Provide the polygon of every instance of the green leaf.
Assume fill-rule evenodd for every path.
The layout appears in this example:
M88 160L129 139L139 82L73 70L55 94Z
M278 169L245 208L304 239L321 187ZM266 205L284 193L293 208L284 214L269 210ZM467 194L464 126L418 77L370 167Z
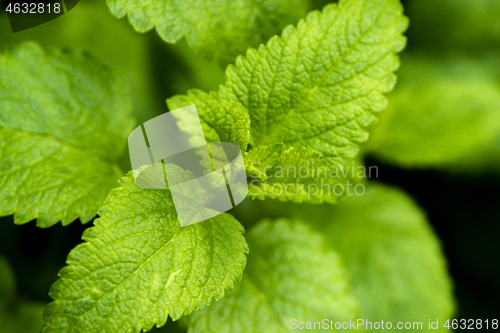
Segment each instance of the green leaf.
M15 223L21 224L37 218L37 226L48 227L60 220L65 226L80 216L82 224L91 220L108 192L116 183L121 173L115 163L125 147L126 138L132 128L133 122L130 116L131 104L124 90L123 83L105 68L87 56L75 52L43 51L36 43L26 43L0 56L0 157L0 197L2 201L0 216L14 214Z
M17 33L6 33L0 41L1 50L8 45L17 44L27 40L32 40L44 45L87 52L104 64L110 67L114 73L120 73L130 88L128 94L135 105L134 112L140 124L164 112L164 105L160 98L156 98L156 93L165 89L154 82L151 66L155 66L150 63L150 44L148 39L136 33L127 22L110 17L108 7L104 1L79 1L77 9L46 23ZM9 21L5 16L0 21L0 31L11 31L9 26L1 26L2 20L8 25ZM127 166L124 170L130 170L130 159Z
M447 272L446 264L439 241L431 229L421 209L403 192L392 187L374 183L363 196L355 196L339 205L327 206L320 210L317 206L303 207L297 211L299 217L307 218L308 222L326 235L331 246L339 252L345 260L351 276L355 295L361 303L363 318L372 322L384 320L394 323L422 321L424 329L428 327L428 320L444 323L449 318L453 318L454 308L451 280Z
M396 53L403 49L406 41L402 33L408 25L408 20L403 15L400 0L341 0L338 5L333 4L325 7L323 12L313 11L295 27L287 26L280 37L272 37L266 45L261 45L257 50L249 49L245 57L237 57L236 66L228 66L226 85L221 87L221 97L241 102L248 110L251 121L251 145L257 146L281 142L293 147L303 146L314 149L331 161L356 156L358 149L357 143L365 141L369 134L363 129L375 121L374 113L383 110L387 103L383 93L389 92L395 86L396 76L392 73L400 66Z
M38 333L42 325L42 316L44 305L40 303L22 302L17 299L16 294L15 278L12 269L6 260L0 255L0 321L2 329L2 333L16 333L20 332L27 333Z
M358 303L352 295L347 273L338 254L327 246L321 236L300 223L294 223L284 220L279 220L274 222L264 221L255 226L248 234L247 239L251 250L248 256L248 264L241 282L232 292L219 301L189 316L189 333L207 333L244 332L248 333L275 332L290 332L293 318L303 322L321 321L326 318L334 321L343 321L360 317Z
M494 76L490 75L488 67L467 58L456 58L432 59L416 54L403 57L403 65L399 73L400 79L397 89L389 96L390 101L388 110L380 116L380 122L374 127L372 137L365 148L377 157L387 162L407 167L446 167L471 158L497 137L500 130L500 88Z
M473 174L477 175L479 173L500 174L500 170L498 167L500 164L500 135L497 135L495 139L484 145L478 147L468 155L453 163L446 166L446 169L455 172L467 174Z
M250 134L249 130L250 126L250 120L246 111L240 104L233 101L221 100L217 93L211 92L208 94L198 90L191 90L185 95L177 95L167 100L169 109L173 110L190 105L195 103L200 120L206 141L209 142L231 142L239 145L244 153L247 149ZM191 119L185 118L180 118L178 124L181 130L192 135L197 133L197 130L192 130ZM194 141L198 138L191 137Z
M420 50L426 48L440 54L447 52L465 51L482 56L489 51L499 51L498 42L500 35L500 22L497 18L500 11L500 2L496 0L476 0L472 1L454 0L439 1L431 0L408 1L407 13L412 22L408 33L409 38L414 46Z
M157 0L146 2L138 0L106 0L113 15L119 18L127 16L133 27L139 32L146 32L155 27L159 35L168 43L174 43L185 36L190 47L210 59L216 59L221 63L226 64L239 54L243 53L248 47L255 47L277 33L287 24L293 23L305 15L308 5L308 1L298 0L199 0L188 2L181 0Z
M353 191L352 187L359 181L351 176L354 168L355 174L361 172L355 165L342 166L337 164L332 164L321 158L319 154L310 149L302 147L295 148L287 147L283 144L274 144L269 146L260 146L244 154L245 166L250 181L248 194L250 198L263 200L269 198L298 203L307 202L318 204L325 202L332 203L337 203L348 195L347 189L350 188L349 194Z
M246 261L247 246L243 233L243 227L230 214L222 214L208 220L181 228L169 190L145 190L136 185L131 172L121 180L122 187L114 188L99 212L100 218L95 220L95 226L86 230L83 236L84 242L71 251L68 257L68 266L61 270L59 280L52 286L50 294L54 301L47 306L44 315L45 324L42 332L80 332L93 331L118 333L147 331L155 325L159 327L165 324L168 315L175 320L210 303L213 298L219 299L240 280Z

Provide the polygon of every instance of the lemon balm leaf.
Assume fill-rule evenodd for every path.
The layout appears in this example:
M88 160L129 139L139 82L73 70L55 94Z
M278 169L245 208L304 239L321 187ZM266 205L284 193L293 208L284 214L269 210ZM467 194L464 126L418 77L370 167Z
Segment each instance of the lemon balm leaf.
M500 130L500 89L495 76L491 74L490 68L468 58L452 57L433 59L417 54L405 54L403 65L399 72L400 78L398 86L390 95L389 107L380 117L380 122L373 127L371 140L366 144L366 151L380 159L399 166L424 168L435 167L453 169L463 164L467 165L469 159L479 163L481 150L494 143Z
M351 176L353 166L346 167L342 165L331 163L320 157L320 154L311 149L300 147L295 148L280 144L274 144L267 146L260 146L244 154L245 165L249 182L248 198L264 200L268 198L297 203L307 202L317 204L326 203L337 203L347 196L347 186L351 192L353 187L359 180Z
M225 100L221 100L217 93L213 92L208 93L198 90L191 90L185 95L176 95L166 101L170 110L173 110L190 105L195 104L205 137L207 142L231 142L239 145L242 152L246 152L250 134L250 120L248 114L241 104L233 101ZM196 135L198 129L192 127L189 121L191 119L181 118L178 121L179 128L190 135Z
M94 227L86 230L83 236L84 242L71 251L68 257L68 266L61 270L59 280L52 286L50 294L54 301L48 305L44 313L45 324L42 332L68 332L97 330L105 332L134 332L147 331L155 325L159 327L165 324L168 316L175 320L203 307L214 299L219 299L239 281L246 263L247 244L243 235L244 229L230 214L222 214L205 221L181 228L169 190L147 190L136 186L132 172L121 180L121 187L113 189L99 212L100 218L95 220Z
M500 3L495 0L480 0L470 1L452 0L444 1L423 0L409 2L406 9L412 22L407 34L417 50L425 49L440 55L444 53L461 53L466 52L477 55L490 55L498 50L497 42L500 37L500 24L496 18L500 9Z
M321 236L302 223L282 219L275 221L262 221L249 231L247 238L251 250L248 256L248 264L240 284L235 287L233 291L222 299L201 310L194 313L187 318L189 333L216 333L245 332L251 333L270 332L289 332L293 324L293 319L305 318L311 322L321 322L326 318L334 322L354 320L360 316L358 302L353 296L347 272L339 255L329 248Z
M305 207L295 210L298 218L302 218L324 234L330 245L343 256L351 277L355 295L362 306L362 318L373 323L382 320L393 323L402 322L422 322L424 329L428 324L428 320L444 322L449 318L453 318L455 307L452 291L452 281L447 271L446 262L439 241L431 229L423 213L410 197L403 192L390 186L375 183L370 186L364 195L352 197L341 204L333 206Z
M331 161L356 156L358 149L357 144L366 140L369 135L364 128L375 121L374 113L383 110L387 103L383 94L392 90L396 81L395 70L400 66L396 54L405 47L405 38L402 34L408 25L408 20L402 13L402 6L398 0L376 0L372 1L342 0L337 4L327 5L322 12L313 11L295 27L287 26L280 37L276 36L257 49L249 49L244 57L237 58L235 66L229 66L226 72L227 80L220 93L222 97L240 102L248 111L251 121L251 145L256 146L282 142L293 147L304 146L315 150Z
M496 135L498 136L486 144L479 147L471 153L458 161L455 161L451 164L446 165L446 169L456 172L462 173L475 174L489 172L487 173L498 174L500 171L498 167L500 163L500 135Z
M236 114L242 113L237 105L229 105L228 101L241 104L250 117L250 136L249 143L252 148L280 143L296 148L305 147L313 150L332 164L341 164L358 153L358 143L367 140L368 132L364 129L376 120L374 113L383 110L388 102L383 94L392 90L396 81L395 71L400 64L396 53L405 48L406 40L402 34L408 25L408 20L402 13L402 7L398 0L379 0L373 1L343 0L338 3L326 6L322 12L313 11L295 27L290 25L283 30L281 37L275 36L257 49L249 49L244 57L237 57L235 66L231 65L226 69L226 82L218 91L207 94L200 91L190 91L187 96L175 96L167 102L171 109L193 103L205 105L202 118L217 119L221 109L229 109ZM244 133L247 122L233 123L234 132ZM217 125L223 128L228 126L227 122L222 121ZM212 136L207 129L205 135Z
M209 59L216 59L221 63L226 64L239 54L243 53L248 47L255 47L280 31L286 25L295 22L306 13L309 1L299 0L265 0L261 1L245 0L197 0L189 2L181 0L155 0L146 2L138 0L106 0L113 15L119 18L126 16L137 32L145 32L155 28L162 39L169 43L174 43L184 37L193 49Z
M78 218L84 223L92 219L109 190L116 185L121 173L115 162L125 148L126 138L132 128L131 103L127 96L124 83L106 68L88 56L75 52L45 51L36 43L25 43L0 55L0 197L2 201L0 215L14 214L14 223L25 223L36 218L38 227L48 227L60 220L64 226Z

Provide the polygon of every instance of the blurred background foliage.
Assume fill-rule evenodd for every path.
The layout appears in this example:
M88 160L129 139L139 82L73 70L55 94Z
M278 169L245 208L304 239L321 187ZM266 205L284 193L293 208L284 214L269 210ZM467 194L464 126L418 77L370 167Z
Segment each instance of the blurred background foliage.
M414 200L422 209L414 212L416 220L427 217L441 241L453 281L457 304L456 318L493 318L500 313L500 268L499 264L500 203L500 0L407 0L402 2L411 23L408 32L408 47L403 53L398 85L389 96L389 108L379 115L379 122L370 129L371 137L361 150L366 164L378 166L378 181L397 186L413 198L379 201L368 196L363 203L391 212L394 222L407 214L408 200ZM112 16L104 1L82 0L75 9L55 20L34 28L13 34L5 13L0 14L0 48L26 40L34 40L46 47L51 46L84 50L111 67L126 78L132 88L137 122L141 123L166 111L165 99L193 88L212 90L224 81L224 70L215 62L209 62L191 50L184 39L176 44L166 44L154 31L138 34L125 19L119 20ZM64 228L59 224L49 229L38 229L33 222L17 227L9 216L0 220L0 299L2 329L10 324L7 318L11 318L14 326L7 331L27 332L36 331L22 326L31 323L35 326L45 303L50 301L47 291L55 280L70 250L80 243L83 230L91 225L72 224ZM334 223L326 227L326 221L340 217L355 204L349 201L338 206L291 205L272 201L246 201L231 212L247 227L260 219L286 216L307 219L319 230L327 229L333 243L340 242L338 250L346 256L350 255L348 243L341 243L342 227ZM309 9L320 9L330 1L318 0L309 4ZM169 321L162 331L182 331L177 324ZM350 224L365 223L375 216L360 215ZM122 170L130 170L127 152L122 159ZM416 244L411 255L425 257ZM372 295L374 300L383 299L383 295ZM379 190L380 185L374 185L371 192ZM368 229L367 237L375 236ZM436 294L443 291L436 285ZM429 232L424 228L418 232Z

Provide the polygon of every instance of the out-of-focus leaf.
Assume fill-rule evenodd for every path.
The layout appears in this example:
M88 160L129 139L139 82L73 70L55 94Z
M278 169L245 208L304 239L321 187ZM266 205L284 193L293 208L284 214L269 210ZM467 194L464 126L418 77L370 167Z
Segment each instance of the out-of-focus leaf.
M411 25L408 31L410 46L420 49L426 47L441 53L448 51L452 52L465 51L481 55L492 50L500 51L500 1L496 0L409 0L406 9L406 14L410 17Z
M0 304L4 304L8 302L12 301L15 295L15 280L14 275L11 268L6 259L0 256Z
M354 320L360 316L358 304L351 291L349 280L342 261L336 252L329 248L322 237L304 224L281 219L276 221L263 221L251 229L247 237L250 249L247 266L240 284L235 287L233 291L220 300L188 317L189 325L188 333L224 333L243 332L247 333L276 332L292 332L293 318L300 322L321 322L325 319L335 321ZM312 332L323 331L317 327Z
M472 152L454 163L447 165L447 170L455 172L471 174L485 173L496 174L500 174L500 135L486 144L478 147Z
M309 0L197 0L193 1L175 0L154 0L146 2L138 0L106 0L113 15L119 18L126 16L134 28L139 32L145 32L155 28L162 39L169 43L174 43L185 36L188 44L195 50L209 59L215 59L225 65L241 54L249 47L256 47L281 30L288 24L294 23L300 18L304 16L309 5Z
M0 46L3 50L7 45L33 40L44 46L67 48L88 53L111 68L125 80L130 88L130 95L134 105L134 114L140 123L150 119L157 115L166 111L164 99L154 80L155 69L149 60L151 49L148 36L142 36L136 33L130 25L126 22L118 20L109 15L109 10L104 2L99 0L81 0L74 9L56 19L36 27L16 33L11 33L7 17L0 17L0 32L4 32L0 41Z
M19 304L13 304L10 309L2 309L0 306L0 317L1 333L39 333L43 323L42 316L45 306L43 303L21 303Z
M372 135L365 148L370 153L387 162L407 167L446 167L452 164L460 164L463 160L471 159L496 139L500 130L500 86L494 76L489 73L489 68L469 59L463 58L449 58L439 59L409 54L403 58L403 65L398 73L399 81L397 88L389 96L389 107L379 118L379 123L373 127Z
M4 258L0 255L0 331L3 333L38 333L43 325L42 314L45 306L40 303L22 302L16 299L16 288L14 275L10 266Z
M351 276L355 294L362 306L362 318L368 321L391 321L394 325L398 322L422 322L425 330L428 326L428 320L434 321L439 318L440 331L449 331L440 325L454 315L454 304L451 281L447 271L446 263L438 240L429 225L424 214L408 195L398 189L375 183L361 196L354 196L341 204L333 206L303 206L294 210L299 218L306 220L318 230L322 231L332 247L340 253L345 260Z

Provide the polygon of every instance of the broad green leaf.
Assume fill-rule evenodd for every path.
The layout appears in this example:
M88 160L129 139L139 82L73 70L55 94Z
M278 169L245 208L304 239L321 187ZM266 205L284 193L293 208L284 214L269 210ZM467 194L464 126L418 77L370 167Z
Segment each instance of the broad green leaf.
M374 127L372 137L365 148L377 157L391 163L407 167L443 167L456 164L471 158L497 137L500 130L500 86L494 76L490 75L488 67L469 59L459 58L432 59L422 56L409 54L403 58L403 65L399 74L400 79L397 89L389 95L390 102L388 110L380 116L380 122Z
M190 105L195 104L203 130L205 138L207 142L231 142L239 145L244 153L248 147L250 122L249 117L245 109L238 103L233 101L221 100L217 93L211 92L208 94L198 90L191 90L185 95L177 95L167 100L169 109L173 110ZM197 133L196 129L192 131L191 119L181 118L177 125L185 132L189 134L193 134ZM200 139L198 138L191 138L194 140Z
M155 28L162 39L169 43L175 43L184 36L191 48L210 59L216 59L221 63L226 64L249 47L255 47L277 33L287 24L294 23L301 17L305 15L309 1L297 0L197 0L188 2L181 0L155 0L146 2L138 0L106 0L113 15L119 18L126 16L137 32L145 32Z
M114 73L119 73L127 83L130 88L129 93L135 106L134 113L140 123L150 119L165 111L161 98L156 98L155 93L164 90L154 80L150 59L151 47L148 39L136 33L127 21L117 20L110 16L108 7L104 1L79 1L77 7L56 19L35 27L15 33L10 33L11 29L7 17L0 18L0 31L5 32L0 41L1 50L8 45L20 43L27 40L39 42L42 46L48 46L87 52L104 64L110 67ZM130 170L130 161L128 161L128 167L123 169Z
M329 248L321 236L303 224L281 219L273 222L263 221L250 230L247 236L250 249L247 266L240 284L236 286L232 292L219 301L189 316L189 333L222 333L243 332L247 333L276 332L292 332L293 319L304 322L322 322L325 318L334 322L358 318L360 315L357 301L352 295L347 273L338 254Z
M241 224L228 214L222 214L208 220L181 228L168 190L145 190L136 185L131 172L121 180L122 186L112 190L99 212L100 218L94 221L94 227L86 230L83 236L84 242L71 251L68 257L68 266L61 270L59 280L52 286L50 294L54 301L48 305L44 313L45 324L42 332L137 332L164 325L168 316L175 320L210 303L213 298L219 299L239 281L246 263L245 255L248 251Z
M37 218L37 226L48 227L60 220L64 226L79 217L84 224L92 219L108 192L116 183L121 173L115 162L125 147L126 138L131 129L133 122L130 116L131 106L123 85L110 71L87 56L75 52L44 51L36 43L26 43L0 55L0 197L2 201L0 215L14 214L15 223L21 224Z
M362 305L362 318L372 322L384 320L394 323L422 321L424 329L428 327L428 320L444 323L449 318L453 318L454 308L451 282L439 241L431 229L421 209L404 192L388 186L374 183L363 196L355 196L338 205L332 206L324 206L321 210L317 206L303 207L297 211L299 217L306 219L326 236L332 247L340 253L345 260L351 276L355 295Z
M282 142L293 147L304 146L315 150L331 161L356 156L358 149L357 143L365 141L369 135L364 128L375 121L374 113L383 110L387 103L383 93L389 92L395 86L396 76L392 73L400 66L396 53L403 49L406 41L402 33L408 25L408 20L403 15L400 0L342 0L337 4L327 5L322 12L313 11L295 27L287 26L280 37L272 37L266 45L261 45L257 50L249 49L245 57L238 57L235 66L229 66L226 72L227 80L220 93L221 97L237 101L247 108L251 121L251 145L256 146Z
M343 166L336 164L332 164L321 158L319 154L310 149L302 147L295 148L287 147L283 144L274 144L269 146L260 146L244 154L245 165L249 182L249 197L255 199L262 199L270 198L298 203L307 202L319 204L324 202L335 203L347 196L349 187L349 193L353 193L353 188L359 180L351 176L353 170L355 175L363 171L365 167L352 165Z
M0 325L2 333L38 333L43 324L42 317L44 306L43 304L21 301L17 299L14 273L6 260L0 255Z
M444 1L426 0L408 1L407 13L412 21L408 34L413 46L421 50L425 48L432 49L440 54L446 52L467 51L481 56L490 51L499 51L500 29L500 22L497 18L500 14L500 2L496 0L448 0Z

